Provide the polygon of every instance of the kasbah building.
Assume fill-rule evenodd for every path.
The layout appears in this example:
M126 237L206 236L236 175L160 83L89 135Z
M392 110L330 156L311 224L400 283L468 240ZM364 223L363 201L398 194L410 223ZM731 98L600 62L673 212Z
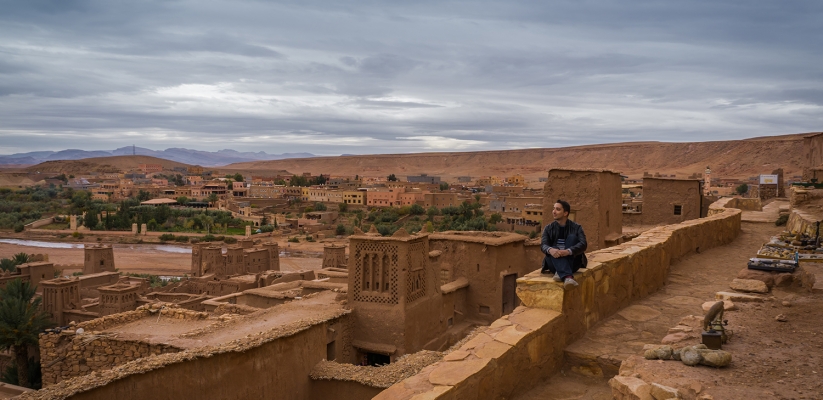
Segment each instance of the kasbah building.
M712 272L711 293L690 287L680 266L709 255L717 257L743 239L762 220L772 224L779 214L788 214L788 232L814 235L816 213L823 204L823 189L813 185L788 189L788 199L732 198L717 199L704 184L712 180L697 175L684 179L650 175L639 188L623 184L620 174L611 170L548 170L539 206L531 200L507 204L542 216L541 227L551 222L551 207L559 197L572 203L571 218L585 227L588 238L588 265L574 274L580 286L568 287L539 272L543 257L539 240L510 232L445 232L410 234L401 229L391 236L356 230L346 245L326 245L322 269L281 272L278 244L243 240L234 245L195 244L189 280L153 290L141 279L117 275L110 245L87 246L83 277L48 279L54 268L47 260L30 263L0 277L0 285L15 277L38 283L45 308L62 326L41 334L39 347L44 389L34 391L8 386L9 394L25 399L529 399L540 387L552 391L558 381L593 382L591 398L642 399L723 399L769 391L777 398L794 398L776 393L771 382L745 384L735 380L753 356L745 342L767 340L737 321L774 309L789 315L800 307L821 305L823 270L813 261L800 261L793 272L748 271L743 264L723 266L733 273ZM703 347L704 312L722 309L739 336L722 345L723 350ZM807 175L823 169L823 137L807 139ZM805 398L820 398L821 384L797 378ZM822 373L820 357L804 357L807 375ZM400 193L386 191L374 200L400 202ZM639 208L626 193L642 189L643 203ZM661 310L648 306L650 299L668 295ZM368 202L353 189L345 199ZM589 344L597 341L613 343L613 349ZM654 226L639 233L626 227ZM450 200L423 196L424 201L441 202ZM683 365L696 354L696 366ZM637 337L620 336L639 328ZM821 337L809 338L806 342L819 345ZM783 374L783 384L795 378Z

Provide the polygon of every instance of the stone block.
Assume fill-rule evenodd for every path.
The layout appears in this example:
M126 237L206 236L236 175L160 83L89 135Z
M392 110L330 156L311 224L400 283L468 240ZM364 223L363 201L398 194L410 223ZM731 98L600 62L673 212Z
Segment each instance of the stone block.
M718 300L730 300L736 302L762 302L766 300L766 298L761 296L743 294L741 293L730 292L720 291L722 292L717 292L715 298Z
M736 306L732 301L728 300L724 300L724 311L730 311L737 310ZM703 307L704 312L708 312L711 307L717 302L715 301L710 301L702 304L702 309Z
M429 375L429 382L434 385L453 386L465 381L471 376L479 372L489 364L490 359L476 359L472 360L468 360L440 363Z
M755 293L768 293L769 289L767 285L763 282L759 280L747 279L733 279L729 287L734 290L742 292Z
M742 268L739 272L737 276L738 279L754 280L758 280L763 282L769 287L775 286L775 275L771 273L766 271L753 270L746 268Z
M652 383L650 393L655 400L659 400L680 399L682 398L678 390L674 388L666 386L656 383Z
M651 394L651 386L641 379L629 376L622 376L618 375L609 380L609 384L612 390L612 394L615 400L654 400Z

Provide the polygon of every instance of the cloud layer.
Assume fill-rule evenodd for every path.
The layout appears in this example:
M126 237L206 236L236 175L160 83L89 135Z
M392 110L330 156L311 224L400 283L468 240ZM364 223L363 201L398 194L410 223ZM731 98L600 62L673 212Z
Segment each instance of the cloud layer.
M636 140L691 141L730 139L821 130L823 126L823 26L823 3L816 1L775 2L715 1L449 1L394 2L334 1L267 2L259 1L146 1L129 4L107 1L0 1L0 154L69 148L110 149L132 144L151 148L184 147L212 150L226 148L274 153L354 154L548 147Z

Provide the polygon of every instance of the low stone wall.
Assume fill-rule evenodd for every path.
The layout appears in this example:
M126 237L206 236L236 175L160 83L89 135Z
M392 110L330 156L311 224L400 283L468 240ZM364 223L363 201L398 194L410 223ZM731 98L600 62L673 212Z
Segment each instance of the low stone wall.
M724 197L713 203L709 206L708 216L710 216L722 213L724 208L738 209L744 211L762 211L762 204L760 198L748 198Z
M580 270L575 276L581 286L571 290L564 290L563 285L536 271L518 280L517 293L525 306L555 310L564 314L567 336L571 341L575 340L593 325L632 303L660 289L666 282L670 264L680 258L691 253L727 244L736 238L740 232L741 210L726 208L723 212L709 217L651 229L629 242L588 254L589 261L588 268Z
M39 228L43 226L48 225L54 222L54 219L51 217L47 218L46 218L35 221L25 225L23 228L27 230Z
M172 346L157 344L148 344L143 342L119 340L105 335L83 334L78 335L71 331L65 331L59 334L51 333L40 335L42 381L44 386L54 384L64 380L98 371L107 370L117 366L140 358L167 353L175 353L182 350Z
M740 232L741 210L721 207L714 216L656 228L645 232L630 242L589 253L589 268L580 270L576 276L581 286L565 291L562 285L536 271L518 280L518 295L524 304L511 314L495 321L486 333L479 335L437 363L423 369L420 373L392 386L374 398L379 400L400 399L496 399L511 398L528 390L536 384L558 372L563 362L563 351L567 344L579 339L589 327L664 285L671 262L692 252L719 246L731 242Z

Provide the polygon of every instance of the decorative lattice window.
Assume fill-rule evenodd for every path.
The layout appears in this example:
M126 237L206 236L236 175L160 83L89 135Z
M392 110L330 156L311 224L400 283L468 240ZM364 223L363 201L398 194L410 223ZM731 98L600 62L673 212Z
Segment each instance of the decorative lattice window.
M427 252L423 241L410 243L407 255L408 258L409 272L407 276L407 294L406 298L407 303L413 302L425 296L426 292L426 264Z
M353 292L355 301L391 304L398 304L398 277L397 266L398 262L397 247L388 243L374 242L361 242L356 245L354 252L354 275L355 275Z

